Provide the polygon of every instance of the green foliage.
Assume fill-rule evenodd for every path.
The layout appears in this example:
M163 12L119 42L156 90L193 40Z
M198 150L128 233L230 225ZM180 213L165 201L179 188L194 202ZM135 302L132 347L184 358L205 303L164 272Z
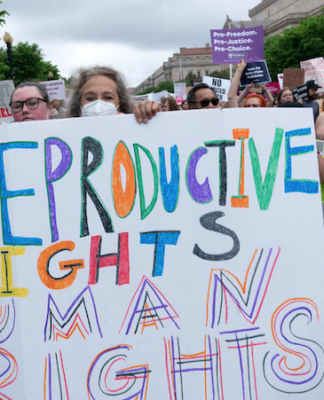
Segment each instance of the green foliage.
M3 26L6 22L4 18L7 16L11 16L10 15L7 11L3 10L4 11L0 11L0 26ZM2 4L2 1L0 1L0 4Z
M48 61L43 61L41 64L42 69L41 67L40 81L47 81L49 72L51 72L53 75L54 76L50 79L55 80L60 79L60 72L57 66Z
M159 86L150 87L139 93L136 94L139 95L144 95L150 93L157 93L165 90L169 92L170 93L174 93L174 85L172 81L162 81L157 85Z
M47 81L49 72L53 72L53 79L60 79L59 68L48 61L44 61L44 56L41 50L37 44L20 43L16 46L12 46L12 59L14 78L15 85L28 81ZM0 80L10 79L7 51L7 48L0 48Z
M174 93L174 85L172 81L161 81L158 85L156 91L156 92L160 92L164 90L168 91L170 93Z
M212 71L208 76L212 77L216 77L222 79L230 79L230 74L229 67L228 69L216 70ZM236 70L236 66L233 65L233 75L235 71Z
M304 61L310 59L324 56L324 11L321 15L302 20L298 26L285 30L282 35L273 36L268 38L265 43L265 57L271 77L272 77L273 81L277 80L277 74L282 72L284 68L300 68L300 61Z
M67 88L71 88L73 77L74 76L70 76L69 78L62 77L62 78L65 82L65 87Z
M197 77L193 72L190 72L186 75L185 80L186 84L187 82L187 86L194 86L194 83L197 82L202 82L202 77Z
M154 92L154 93L157 92L157 88L155 87L150 87L141 92L136 94L137 95L143 95Z

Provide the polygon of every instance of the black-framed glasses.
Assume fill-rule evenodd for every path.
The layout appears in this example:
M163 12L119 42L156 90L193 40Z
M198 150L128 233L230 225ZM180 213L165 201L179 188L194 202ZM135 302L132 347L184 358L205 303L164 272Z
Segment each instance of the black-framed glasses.
M47 103L47 101L41 98L33 97L34 98L30 98L24 101L15 101L11 103L10 104L10 105L12 112L16 113L21 111L23 109L23 105L26 104L27 108L31 110L37 109L39 105L39 101L42 101Z
M202 108L206 108L210 103L211 102L213 106L217 106L219 102L219 99L217 98L214 98L210 99L204 99L200 101L195 102L193 103L198 103L200 104Z

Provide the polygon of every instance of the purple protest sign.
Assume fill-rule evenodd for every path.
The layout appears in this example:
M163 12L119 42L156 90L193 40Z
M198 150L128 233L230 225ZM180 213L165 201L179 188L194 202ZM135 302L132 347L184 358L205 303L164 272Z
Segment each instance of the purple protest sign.
M258 26L256 27L250 28L223 30L211 30L211 45L213 53L213 64L234 64L239 63L243 58L247 63L264 59L264 45L263 26Z

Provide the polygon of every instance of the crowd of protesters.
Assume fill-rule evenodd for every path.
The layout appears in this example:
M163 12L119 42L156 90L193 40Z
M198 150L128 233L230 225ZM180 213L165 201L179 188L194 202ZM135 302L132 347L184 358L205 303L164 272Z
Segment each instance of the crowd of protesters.
M220 102L212 87L204 83L197 84L190 91L180 106L173 97L162 97L159 103L148 101L133 105L131 97L128 93L123 77L119 72L109 67L101 66L79 70L77 76L72 85L72 93L64 108L58 100L50 101L45 88L40 84L33 82L28 82L18 85L12 94L10 104L15 122L19 122L67 117L72 118L76 117L116 115L133 113L138 123L146 123L159 111L167 112L172 111L218 108L236 108L240 107L248 108L283 107L312 107L317 135L320 139L324 139L324 114L319 115L323 109L322 102L318 98L323 94L318 92L319 86L315 80L306 82L307 88L307 97L295 103L291 88L286 87L282 88L274 99L271 93L266 86L249 84L238 96L238 91L242 74L247 64L243 60L238 65L228 93L228 101Z
M65 106L61 107L60 101L54 100L50 102L45 87L38 83L32 82L26 82L18 85L12 94L10 102L13 117L15 122L20 122L51 119L55 118L117 115L133 113L138 123L146 123L160 111L166 112L218 108L238 108L295 107L307 107L312 108L315 122L317 139L324 140L324 119L322 94L317 91L321 88L314 79L307 82L307 97L295 102L291 88L283 87L274 98L266 86L249 84L239 95L238 91L242 74L247 64L243 60L238 65L229 89L227 102L220 102L212 87L204 83L195 84L188 93L187 98L180 106L173 97L162 97L159 102L147 101L134 105L126 87L124 79L119 72L109 67L101 66L79 70L76 78L73 82L71 95Z

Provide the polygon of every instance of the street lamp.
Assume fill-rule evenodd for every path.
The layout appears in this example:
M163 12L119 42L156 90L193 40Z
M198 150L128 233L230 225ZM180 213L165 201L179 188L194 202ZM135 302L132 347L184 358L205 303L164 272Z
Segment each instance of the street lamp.
M12 58L12 54L11 50L13 39L10 34L6 32L3 38L3 39L7 46L7 49L8 61L10 69L10 78L12 81L14 77L13 72Z

